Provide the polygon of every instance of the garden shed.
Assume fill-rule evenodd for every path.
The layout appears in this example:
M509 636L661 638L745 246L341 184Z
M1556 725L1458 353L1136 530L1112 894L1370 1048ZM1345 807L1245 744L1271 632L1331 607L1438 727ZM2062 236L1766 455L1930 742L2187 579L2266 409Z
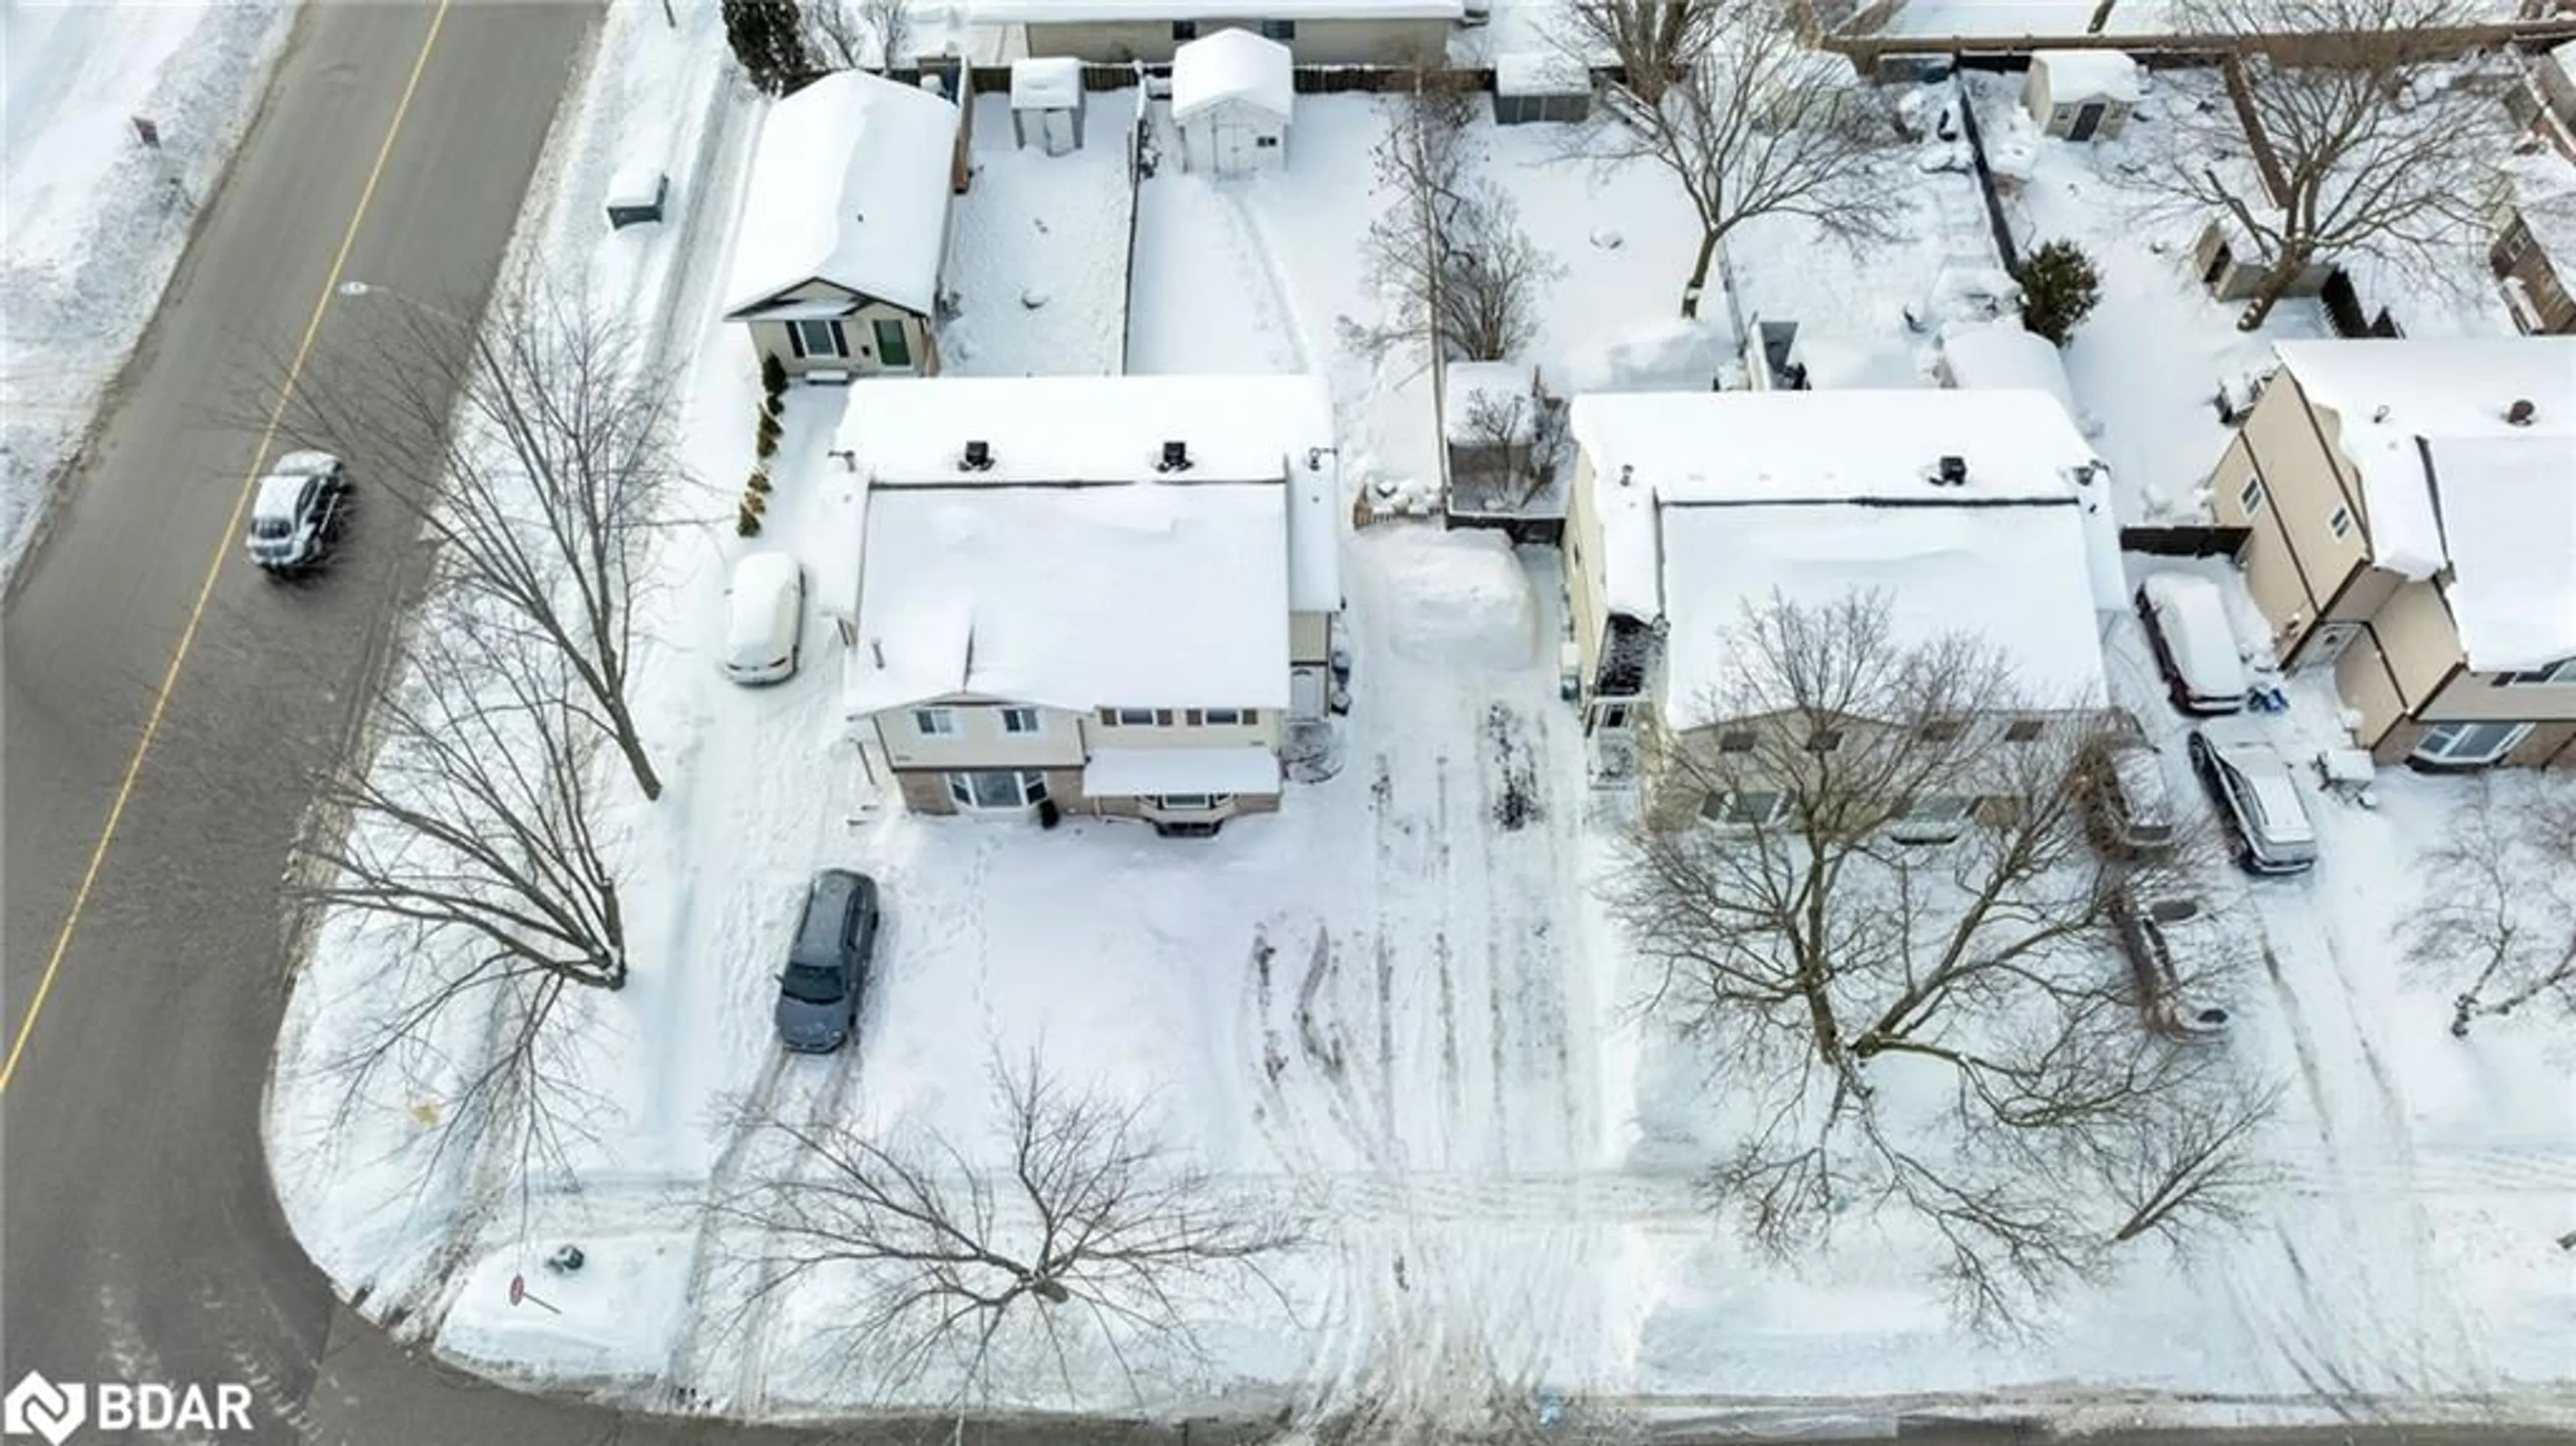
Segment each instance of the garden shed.
M1505 53L1494 62L1494 113L1497 124L1510 125L1538 122L1581 122L1589 117L1593 95L1590 71L1576 59L1551 51Z
M1182 134L1184 170L1207 175L1226 175L1285 167L1287 131L1293 106L1292 57L1287 47L1243 29L1225 29L1181 45L1175 53L1171 78L1171 115Z
M2106 49L2042 50L2033 52L2023 92L2024 107L2045 134L2079 142L2118 137L2132 109L2143 97L2142 73L2136 61L2124 52Z
M1016 147L1025 148L1034 141L1049 155L1063 155L1082 146L1084 91L1081 61L1071 57L1029 57L1011 63L1010 101Z

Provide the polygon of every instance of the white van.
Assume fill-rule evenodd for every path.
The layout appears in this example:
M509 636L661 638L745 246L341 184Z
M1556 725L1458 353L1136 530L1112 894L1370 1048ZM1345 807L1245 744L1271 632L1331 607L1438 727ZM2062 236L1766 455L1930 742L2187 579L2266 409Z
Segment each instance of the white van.
M2251 682L2216 582L2190 573L2166 571L2147 575L2137 593L2137 604L2176 708L2190 715L2212 715L2242 711Z
M727 676L743 685L779 682L793 675L797 668L804 608L804 582L801 567L791 555L776 550L744 554L734 566L728 591L728 616L722 663Z

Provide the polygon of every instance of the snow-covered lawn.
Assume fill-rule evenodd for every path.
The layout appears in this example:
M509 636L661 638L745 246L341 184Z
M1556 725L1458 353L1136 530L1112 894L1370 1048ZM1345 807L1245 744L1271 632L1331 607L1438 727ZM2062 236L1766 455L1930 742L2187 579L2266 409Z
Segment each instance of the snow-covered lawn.
M1237 1187L1309 1212L1312 1243L1277 1268L1287 1300L1190 1300L1209 1358L1135 1341L1120 1361L1077 1339L1063 1368L1006 1353L995 1404L1118 1412L1360 1411L1442 1423L1551 1390L1601 1405L1772 1423L1883 1417L1914 1405L2044 1413L2069 1422L2506 1411L2576 1421L2563 1345L2576 1330L2576 1287L2554 1242L2576 1184L2576 1105L2543 1020L2448 1038L2445 988L2401 974L2393 937L2416 892L2411 849L2458 799L2457 784L2391 775L2375 813L2310 795L2326 857L2311 879L2253 884L2212 873L2212 898L2244 899L2274 967L2241 983L2229 1047L2291 1087L2267 1155L2283 1172L2246 1235L2178 1264L2146 1247L2020 1342L1974 1340L1947 1315L1903 1222L1858 1223L1835 1254L1789 1268L1760 1261L1703 1213L1680 1142L1709 1109L1692 1046L1651 1016L1597 895L1621 807L1589 786L1575 719L1555 693L1563 611L1555 556L1396 523L1345 540L1355 708L1341 726L1338 772L1204 842L1088 819L1057 827L910 817L876 791L840 730L838 646L822 613L808 617L804 674L777 689L735 689L712 666L726 564L750 545L795 551L820 609L856 596L858 481L825 452L846 393L794 393L765 535L689 525L667 543L640 693L670 792L620 812L635 975L624 993L579 1001L578 1069L600 1098L568 1176L414 1182L432 1101L373 1100L335 1132L324 1055L381 970L383 941L341 920L314 941L282 1046L272 1145L290 1218L334 1280L433 1333L442 1352L498 1378L669 1407L805 1417L944 1400L937 1381L895 1398L822 1346L858 1305L820 1278L753 1303L723 1261L747 1243L702 1210L708 1195L802 1163L737 1131L728 1106L984 1141L988 1061L1038 1047L1061 1075L1145 1103L1172 1145ZM1351 242L1375 212L1367 162L1378 102L1301 98L1289 173L1213 183L1166 168L1147 183L1129 343L1137 370L1309 366L1331 376L1349 485L1431 466L1429 405L1416 372L1343 353L1335 321L1374 314ZM1493 150L1531 228L1571 269L1546 303L1539 363L1570 367L1641 337L1663 344L1688 253L1673 194L1648 172L1602 179L1542 157L1548 136L1496 133ZM532 258L672 308L694 359L687 458L720 516L747 458L755 381L744 340L714 317L721 223L683 268L649 256L602 268L589 198L624 147L595 94L554 163L564 210L532 234ZM857 1047L821 1060L783 1056L770 1035L773 972L808 876L819 866L863 868L882 882L888 917ZM1754 294L1909 347L1899 314L1966 242L1928 190L1905 247L1845 274L1805 236L1755 234L1738 261ZM729 216L748 105L721 88L710 35L671 38L619 12L598 74L627 75L708 137L706 174L674 181ZM2115 691L2152 721L2183 797L2196 797L2133 622L2108 622ZM1032 171L1092 176L1097 157L999 161L988 147L979 148L992 215L1012 215ZM1088 268L1113 238L1089 229L1041 259L1005 242L1006 221L974 265ZM1019 343L971 293L961 322L974 370ZM2332 711L2307 694L2273 725L2291 740L2330 730ZM539 1263L567 1242L589 1257L574 1276ZM1094 148L1124 95L1094 96ZM508 1301L515 1275L560 1314Z
M2027 179L2007 183L2006 215L2024 254L2051 240L2074 239L2094 260L2101 279L2100 302L2063 349L2071 386L2112 478L2122 521L2131 525L2195 516L2201 507L2200 492L2230 437L2214 402L2222 385L2243 396L2245 383L2269 371L2274 341L2332 336L2321 302L2289 297L2251 334L2236 328L2244 304L2215 302L2190 269L2199 221L2173 215L2137 177L2170 161L2162 150L2176 134L2161 119L2170 108L2225 103L2215 73L2193 70L2146 71L2148 93L2119 139L2083 144L2040 136L2019 103L2021 76L1963 72L1960 81L1981 122L1988 152L2001 172L2028 169ZM2483 277L2459 277L2459 295L2417 284L2379 299L2400 301L2409 328L2429 334L2510 331L2499 307L2477 301ZM2365 280L2364 305L2376 305Z
M1007 95L977 96L972 151L975 172L969 192L956 200L943 285L958 298L959 314L942 328L942 368L960 375L1115 374L1120 368L1126 301L1125 261L1131 202L1123 139L1137 93L1126 91L1094 96L1086 121L1086 145L1067 155L1050 157L1038 146L1016 147Z
M290 0L205 0L175 4L12 4L0 8L0 154L6 158L0 213L7 218L0 253L0 580L13 568L106 388L141 338L202 206L255 111L296 10ZM139 117L157 124L159 147L144 146L132 122Z

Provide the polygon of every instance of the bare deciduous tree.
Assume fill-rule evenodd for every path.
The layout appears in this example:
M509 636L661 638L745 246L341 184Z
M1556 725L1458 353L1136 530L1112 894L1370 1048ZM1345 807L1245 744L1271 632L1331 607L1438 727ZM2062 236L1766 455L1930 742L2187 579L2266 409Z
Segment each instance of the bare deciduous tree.
M1696 259L1682 298L1681 315L1695 317L1713 265L1727 236L1746 221L1769 215L1799 216L1840 237L1882 236L1902 192L1879 177L1876 165L1897 143L1895 124L1882 101L1837 58L1807 47L1784 0L1715 0L1704 8L1714 37L1698 59L1655 93L1614 85L1583 142L1587 154L1611 163L1643 159L1663 168L1678 181L1703 229Z
M1261 1263L1299 1240L1286 1218L1224 1195L1205 1173L1182 1162L1156 1137L1138 1107L1062 1085L1034 1054L1015 1065L996 1060L991 1073L1000 1159L930 1131L881 1142L838 1122L812 1123L763 1111L742 1124L791 1144L799 1171L751 1183L713 1204L718 1214L757 1233L758 1256L744 1262L757 1299L823 1269L851 1268L862 1279L866 1302L847 1323L892 1385L909 1385L943 1366L956 1373L959 1406L989 1391L990 1354L1005 1328L1026 1319L1061 1361L1070 1330L1087 1322L1120 1353L1143 1340L1195 1346L1180 1294L1188 1286L1273 1289Z
M1717 36L1724 7L1720 0L1569 0L1559 12L1555 42L1572 59L1588 67L1602 57L1615 61L1625 76L1628 89L1645 105L1659 104L1665 89L1699 62Z
M2152 1231L2172 1240L2231 1215L2252 1180L2243 1151L2269 1096L2242 1083L2221 1052L2148 1030L2109 928L2121 890L2154 886L2160 864L2106 859L2087 843L2077 765L2097 739L2095 715L2030 695L1995 650L1974 638L1900 639L1883 597L1860 594L1818 609L1772 600L1728 634L1726 672L1698 708L1724 732L1657 742L1662 797L1707 798L1702 820L1659 813L1629 841L1613 905L1643 956L1663 972L1658 1004L1708 1046L1714 1070L1754 1114L1707 1177L1713 1196L1760 1248L1784 1255L1825 1243L1846 1206L1896 1205L1941 1243L1936 1273L1970 1322L2004 1328L2065 1284L2096 1274L2117 1242Z
M820 69L843 70L897 65L910 47L911 0L807 0L800 13L805 50Z
M2495 161L2509 143L2498 98L2430 67L2461 50L2460 27L2471 19L2463 0L2189 0L2177 6L2176 27L2236 53L2242 84L2230 86L2233 104L2174 108L2177 141L2163 148L2170 161L2141 174L2174 211L2221 216L2259 255L2266 269L2238 324L2248 331L2260 326L2289 287L2315 265L2362 254L2406 269L2428 285L2462 253L2463 237L2483 236Z
M439 1150L501 1148L519 1155L525 1180L538 1162L561 1164L567 1119L578 1129L583 1093L563 1066L557 1017L572 989L622 990L629 973L623 907L607 844L599 833L591 769L596 735L575 714L576 685L559 653L512 632L481 629L465 616L448 619L381 688L370 719L376 746L354 751L322 774L314 817L298 840L292 899L307 911L352 910L391 924L406 938L392 976L376 982L374 997L389 1002L330 1067L345 1083L344 1112L390 1071L438 1099ZM477 1038L457 1048L457 1020Z
M1564 268L1534 244L1520 226L1510 193L1476 173L1482 155L1468 130L1478 94L1449 86L1431 86L1412 94L1398 107L1375 151L1378 182L1394 198L1365 234L1363 252L1369 279L1396 304L1383 327L1347 329L1353 347L1373 357L1402 346L1435 345L1454 360L1503 360L1525 347L1536 331L1536 302Z
M2507 1016L2535 1000L2554 997L2562 1007L2576 1009L2576 863L2576 790L2538 781L2519 797L2499 800L2491 780L2474 780L2475 797L2444 837L2423 852L2420 871L2430 884L2405 933L2409 960L2422 975L2458 986L2450 1032L2465 1039L2475 1018Z
M512 627L555 651L569 672L574 711L613 741L646 798L658 798L662 787L628 697L635 650L635 609L665 501L679 476L673 409L677 394L666 373L647 360L632 328L575 297L539 286L498 296L484 325L396 296L370 314L373 325L360 341L327 354L295 389L285 427L302 441L365 462L361 486L395 501L422 523L438 554L437 589L460 599L489 628Z

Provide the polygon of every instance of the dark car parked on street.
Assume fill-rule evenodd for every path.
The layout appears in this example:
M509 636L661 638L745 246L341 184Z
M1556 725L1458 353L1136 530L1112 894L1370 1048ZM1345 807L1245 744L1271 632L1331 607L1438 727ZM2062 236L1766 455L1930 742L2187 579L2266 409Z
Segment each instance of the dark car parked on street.
M871 878L848 870L826 869L815 875L781 975L774 1018L783 1045L797 1052L824 1053L841 1048L855 1034L879 923L878 889Z

